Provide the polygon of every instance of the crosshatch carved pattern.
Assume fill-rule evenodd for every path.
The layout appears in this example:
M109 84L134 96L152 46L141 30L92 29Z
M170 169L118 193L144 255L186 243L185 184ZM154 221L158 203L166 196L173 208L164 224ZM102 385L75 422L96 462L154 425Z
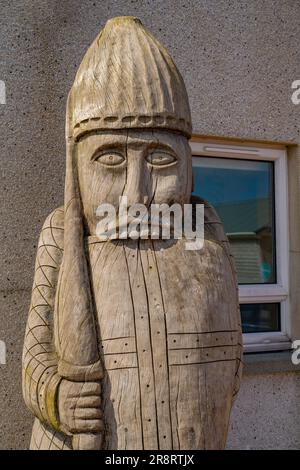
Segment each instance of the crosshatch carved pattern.
M53 319L54 303L58 274L63 252L63 209L59 208L52 213L46 220L42 229L38 245L31 302L25 336L23 356L23 394L27 405L41 421L51 421L46 404L47 388L57 381L57 358L54 345L53 328Z

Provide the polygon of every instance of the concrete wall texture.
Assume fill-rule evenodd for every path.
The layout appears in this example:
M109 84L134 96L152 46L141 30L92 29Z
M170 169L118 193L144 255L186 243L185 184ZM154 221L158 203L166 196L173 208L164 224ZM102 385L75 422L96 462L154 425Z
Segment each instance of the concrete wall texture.
M0 197L1 225L0 240L0 338L7 344L7 364L0 366L0 449L28 448L32 419L23 402L21 392L21 353L25 326L29 304L38 234L46 215L63 201L65 163L64 124L66 97L83 54L108 18L121 15L137 15L170 52L184 77L189 95L195 133L300 143L299 117L300 107L292 104L292 81L300 78L300 4L298 0L163 0L118 0L114 1L100 0L16 0L12 2L1 0L0 5L0 79L6 83L6 105L0 105L1 178ZM245 374L241 391L232 416L228 445L232 449L273 448L300 448L300 377L296 372L270 374ZM290 204L291 227L290 242L292 270L291 301L293 315L297 317L300 256L299 203L300 180L299 151L293 150L289 164L291 181Z

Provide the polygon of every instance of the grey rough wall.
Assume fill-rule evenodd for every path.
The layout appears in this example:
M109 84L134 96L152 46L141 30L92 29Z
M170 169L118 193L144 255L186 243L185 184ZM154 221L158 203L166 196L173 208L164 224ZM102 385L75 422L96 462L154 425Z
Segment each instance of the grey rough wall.
M228 439L227 447L234 450L239 449L251 450L256 449L263 450L300 449L300 429L299 425L300 405L300 375L292 373L277 373L275 374L264 374L244 376L240 392L232 413L231 422Z
M64 162L64 120L66 97L83 54L107 19L119 15L136 15L170 51L186 82L193 115L194 131L198 133L275 140L291 140L299 142L299 107L293 105L290 98L292 81L300 78L300 57L299 38L300 4L298 0L259 1L201 0L108 1L104 0L22 0L0 1L0 79L5 81L7 89L7 105L0 105L1 178L0 211L1 220L0 247L0 294L1 304L0 339L5 340L8 348L7 366L0 366L0 448L27 448L32 419L22 403L20 376L20 357L30 294L38 233L47 214L63 202ZM271 386L256 379L245 378L243 390L233 417L230 446L237 448L248 445L248 424L260 420L260 410L249 405L256 380L261 390ZM264 418L269 408L263 393L260 400L264 433L258 431L262 446L271 447L278 441L270 438L266 429L268 421L271 429L274 424ZM285 442L298 442L295 436L289 441L288 434L299 433L299 424L294 431L292 414L288 416L290 429L284 427ZM274 384L276 407L285 411L284 396L278 393ZM285 383L286 393L293 393L297 379L290 377ZM299 241L297 237L294 248L300 260ZM299 172L298 156L295 161L295 173ZM247 413L243 413L243 405L247 406Z

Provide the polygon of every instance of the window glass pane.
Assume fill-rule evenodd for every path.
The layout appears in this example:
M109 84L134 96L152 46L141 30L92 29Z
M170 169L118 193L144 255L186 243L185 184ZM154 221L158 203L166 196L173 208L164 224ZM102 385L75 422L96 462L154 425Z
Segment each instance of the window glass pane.
M231 245L232 253L235 259L239 284L249 284L276 283L275 251L274 240L275 229L274 224L274 199L273 182L274 166L273 162L222 158L197 156L193 158L194 194L203 198L213 205L222 221Z
M263 303L265 304L241 304L240 306L242 322L242 329L243 333L267 332L276 331L280 331L280 304Z

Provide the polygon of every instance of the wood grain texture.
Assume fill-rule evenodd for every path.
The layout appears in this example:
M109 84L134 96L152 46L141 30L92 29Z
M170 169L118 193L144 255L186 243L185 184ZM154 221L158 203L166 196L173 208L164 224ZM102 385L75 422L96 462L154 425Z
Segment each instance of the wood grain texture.
M191 133L190 111L184 83L169 54L134 17L111 19L89 49L80 67L68 99L66 123L66 178L64 207L56 210L47 218L41 233L36 261L32 298L24 344L23 365L23 390L25 402L35 417L31 443L31 449L128 449L221 449L225 447L231 407L240 384L242 343L236 275L228 241L215 211L207 202L192 197L192 161L188 138ZM97 233L98 216L96 210L100 204L108 203L119 212L119 196L126 196L129 204L164 204L168 207L175 203L182 209L185 203L204 204L205 234L204 246L200 251L186 250L186 239L119 239L102 242Z
M101 358L106 372L103 381L103 409L105 420L105 449L206 449L221 448L225 446L229 418L232 402L238 390L241 371L241 335L237 300L235 275L224 236L220 238L220 230L213 229L217 222L213 209L206 204L205 215L207 238L203 252L185 251L181 245L185 241L147 240L100 243L94 237L90 237L88 243L96 306L99 325ZM64 449L70 447L70 440L58 432L51 434L51 429L46 427L43 448L49 448L50 442L45 437L50 433L56 444L51 443L52 448L58 445L56 439ZM36 448L42 425L34 427L32 448Z

